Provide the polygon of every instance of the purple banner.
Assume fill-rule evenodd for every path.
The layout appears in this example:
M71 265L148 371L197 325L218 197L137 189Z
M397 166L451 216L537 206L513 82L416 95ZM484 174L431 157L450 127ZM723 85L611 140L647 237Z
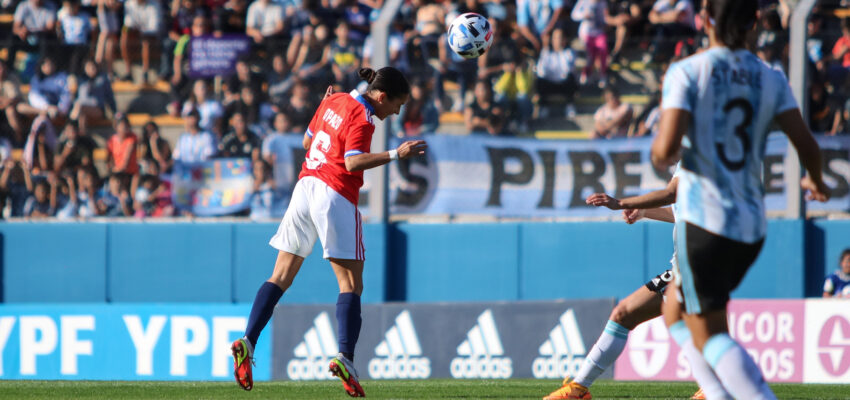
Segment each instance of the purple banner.
M234 70L236 61L240 56L249 52L251 45L250 39L244 35L223 35L219 37L207 36L194 37L190 39L188 47L189 69L189 76L193 78L205 78L230 75Z

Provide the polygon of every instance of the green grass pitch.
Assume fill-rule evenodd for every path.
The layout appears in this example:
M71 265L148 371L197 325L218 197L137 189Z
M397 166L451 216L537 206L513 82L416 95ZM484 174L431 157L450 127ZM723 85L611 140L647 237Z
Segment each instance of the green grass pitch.
M229 382L124 382L102 381L0 381L0 399L72 399L76 400L93 399L205 399L249 400L280 399L348 399L338 381L322 382L257 382L252 392L246 392ZM434 379L421 381L362 381L367 398L388 399L539 399L558 387L560 381L521 379L497 380L455 380ZM596 383L592 388L593 399L689 399L697 388L695 383L669 382L623 382L603 380ZM850 385L773 384L772 387L779 399L850 399Z

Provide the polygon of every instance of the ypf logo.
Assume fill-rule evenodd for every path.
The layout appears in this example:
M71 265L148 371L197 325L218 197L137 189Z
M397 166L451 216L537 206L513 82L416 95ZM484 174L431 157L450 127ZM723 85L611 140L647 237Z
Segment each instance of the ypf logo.
M850 323L845 317L835 315L829 318L824 324L819 335L818 346L818 353L821 364L826 372L833 376L843 376L850 368Z
M655 319L650 322L638 325L631 333L629 337L629 358L633 370L639 375L646 378L651 378L658 374L665 365L667 361L670 348L668 330L661 319Z

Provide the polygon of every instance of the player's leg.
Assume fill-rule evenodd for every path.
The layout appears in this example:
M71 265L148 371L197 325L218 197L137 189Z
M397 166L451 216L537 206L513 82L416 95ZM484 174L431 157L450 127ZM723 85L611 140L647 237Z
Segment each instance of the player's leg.
M679 265L681 273L681 289L685 306L684 322L691 333L693 342L723 384L726 390L736 398L747 399L772 399L776 398L764 379L759 368L741 345L728 335L726 311L730 293L740 282L760 251L763 241L747 244L712 234L696 226L683 223L677 227L677 240L679 244Z
M695 346L691 338L691 334L683 320L681 295L678 287L674 281L666 291L667 295L662 307L665 322L672 336L682 350L691 367L692 374L701 389L691 399L732 399L731 395L728 394L717 376L706 361L701 353Z
M355 205L320 181L310 179L308 183L311 188L311 214L320 240L323 246L324 257L330 261L338 282L340 293L338 297L336 313L338 324L338 333L339 355L330 362L329 367L332 373L342 381L345 390L351 397L361 397L366 396L358 380L358 374L353 365L354 353L362 322L360 300L363 289L362 275L364 266L365 252L362 236L362 222L360 214Z
M599 376L614 363L624 349L628 336L629 331L639 324L661 315L661 309L662 297L660 292L669 281L669 270L653 279L619 302L614 308L602 333L588 354L575 377L565 377L561 388L544 398L548 400L591 398L588 389Z
M261 332L269 322L275 307L285 291L290 287L304 260L310 253L317 238L316 229L309 214L310 206L301 180L295 186L289 206L276 233L268 243L279 251L274 269L270 278L260 286L253 303L244 337L237 340L231 345L234 359L234 375L239 385L246 390L251 390L253 384L251 367L253 350Z

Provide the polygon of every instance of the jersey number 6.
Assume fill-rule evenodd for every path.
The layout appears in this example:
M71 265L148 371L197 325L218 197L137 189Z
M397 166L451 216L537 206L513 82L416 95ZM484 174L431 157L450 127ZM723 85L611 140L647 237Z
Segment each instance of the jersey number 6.
M740 139L743 148L741 159L737 161L731 161L726 155L724 144L720 142L716 143L716 149L719 157L722 162L729 170L734 171L742 169L745 165L746 161L746 157L750 150L751 145L749 137L747 135L747 127L752 123L753 109L751 104L746 100L742 98L736 98L726 103L723 110L727 115L734 109L740 109L743 113L743 119L735 128L734 134Z
M319 131L314 136L311 143L309 154L309 156L306 160L307 169L317 169L327 162L326 153L330 150L331 144L331 137L324 131Z

